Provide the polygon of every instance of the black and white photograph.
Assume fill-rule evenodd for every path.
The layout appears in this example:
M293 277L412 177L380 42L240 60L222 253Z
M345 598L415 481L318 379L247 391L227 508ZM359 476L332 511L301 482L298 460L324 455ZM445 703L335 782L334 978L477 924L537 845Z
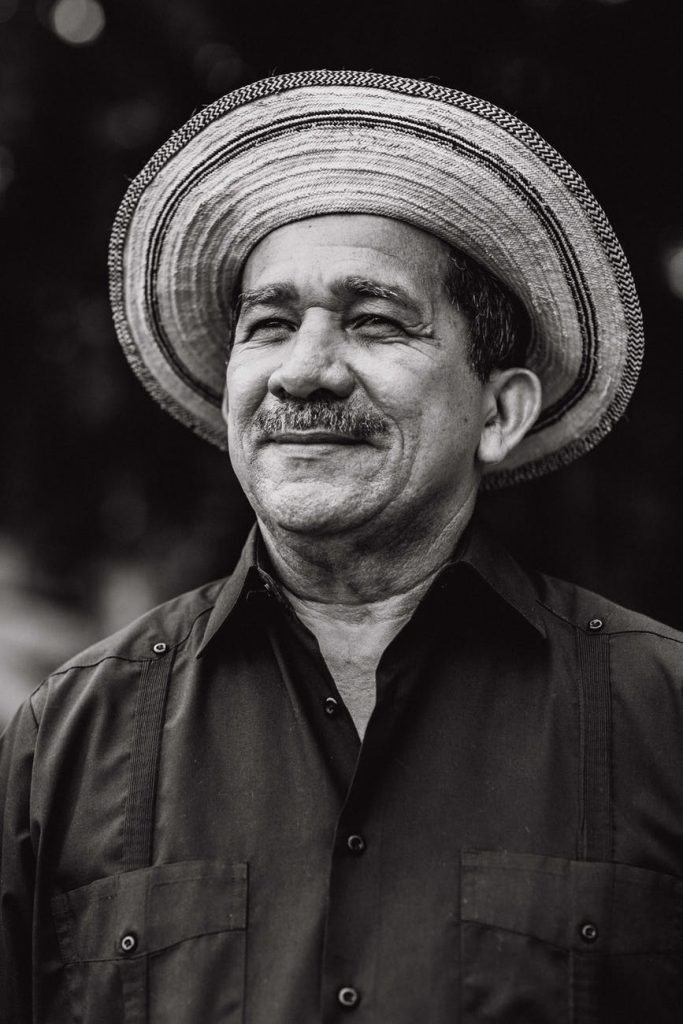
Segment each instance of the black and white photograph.
M683 214L680 199L683 8L667 0L465 0L331 5L163 0L0 0L0 321L2 325L0 561L0 1024L564 1024L680 1024L683 1019Z

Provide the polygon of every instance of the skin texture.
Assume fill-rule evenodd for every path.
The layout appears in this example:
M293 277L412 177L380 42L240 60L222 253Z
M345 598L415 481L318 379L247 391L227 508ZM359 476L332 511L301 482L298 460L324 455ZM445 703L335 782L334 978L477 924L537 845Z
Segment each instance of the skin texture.
M232 464L258 519L276 569L291 591L321 600L361 603L403 592L433 573L448 557L472 513L483 467L500 461L529 428L540 408L540 386L535 375L526 369L495 371L485 384L476 379L467 359L468 324L445 294L446 248L441 241L411 226L385 218L365 215L334 215L297 222L274 231L255 247L244 266L241 306L228 368L224 408ZM322 414L310 416L311 403L322 403Z

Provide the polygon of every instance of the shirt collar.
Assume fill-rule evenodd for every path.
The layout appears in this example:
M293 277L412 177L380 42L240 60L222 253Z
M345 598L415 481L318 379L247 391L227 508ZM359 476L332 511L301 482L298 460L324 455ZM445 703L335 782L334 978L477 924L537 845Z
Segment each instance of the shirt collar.
M541 614L537 593L529 574L521 567L503 545L475 518L469 527L453 561L447 565L444 571L466 564L509 606L519 614L545 638L547 634L545 623Z
M255 522L249 533L234 571L224 582L218 593L216 602L208 619L202 640L197 652L197 657L201 656L209 644L229 617L239 600L250 593L265 591L268 580L264 578L266 574L260 571L258 557L258 549L261 539Z
M485 583L544 637L547 629L540 614L536 592L530 578L509 553L476 519L469 526L452 559L444 568L443 573L465 565L470 567ZM253 593L271 592L276 597L280 596L277 584L268 570L270 565L256 523L250 531L235 569L222 586L207 622L202 641L196 654L199 658L227 620L239 601Z

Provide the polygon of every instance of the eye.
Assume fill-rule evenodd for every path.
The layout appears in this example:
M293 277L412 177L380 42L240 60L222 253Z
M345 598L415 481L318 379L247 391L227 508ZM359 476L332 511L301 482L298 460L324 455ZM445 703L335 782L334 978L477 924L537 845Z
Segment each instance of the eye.
M258 330L279 329L277 328L293 329L293 325L284 318L271 317L269 318L264 318L257 321L250 327L252 331Z
M380 314L364 314L354 321L353 326L367 334L380 336L389 333L403 333L404 329L402 325L396 320L390 317Z
M278 340L290 332L296 330L296 326L286 319L277 317L265 317L254 321L245 323L240 330L240 324L236 332L238 340L244 341L255 340L263 341Z

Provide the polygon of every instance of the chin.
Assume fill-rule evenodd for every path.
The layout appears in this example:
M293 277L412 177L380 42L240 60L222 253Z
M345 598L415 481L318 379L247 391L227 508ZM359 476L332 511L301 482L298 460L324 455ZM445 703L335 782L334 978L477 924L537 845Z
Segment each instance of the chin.
M337 490L321 484L315 488L294 486L290 484L279 487L260 497L265 499L258 502L260 516L266 522L276 527L290 532L314 535L341 533L361 525L373 514L373 510L364 509L361 496L357 494L339 494Z

